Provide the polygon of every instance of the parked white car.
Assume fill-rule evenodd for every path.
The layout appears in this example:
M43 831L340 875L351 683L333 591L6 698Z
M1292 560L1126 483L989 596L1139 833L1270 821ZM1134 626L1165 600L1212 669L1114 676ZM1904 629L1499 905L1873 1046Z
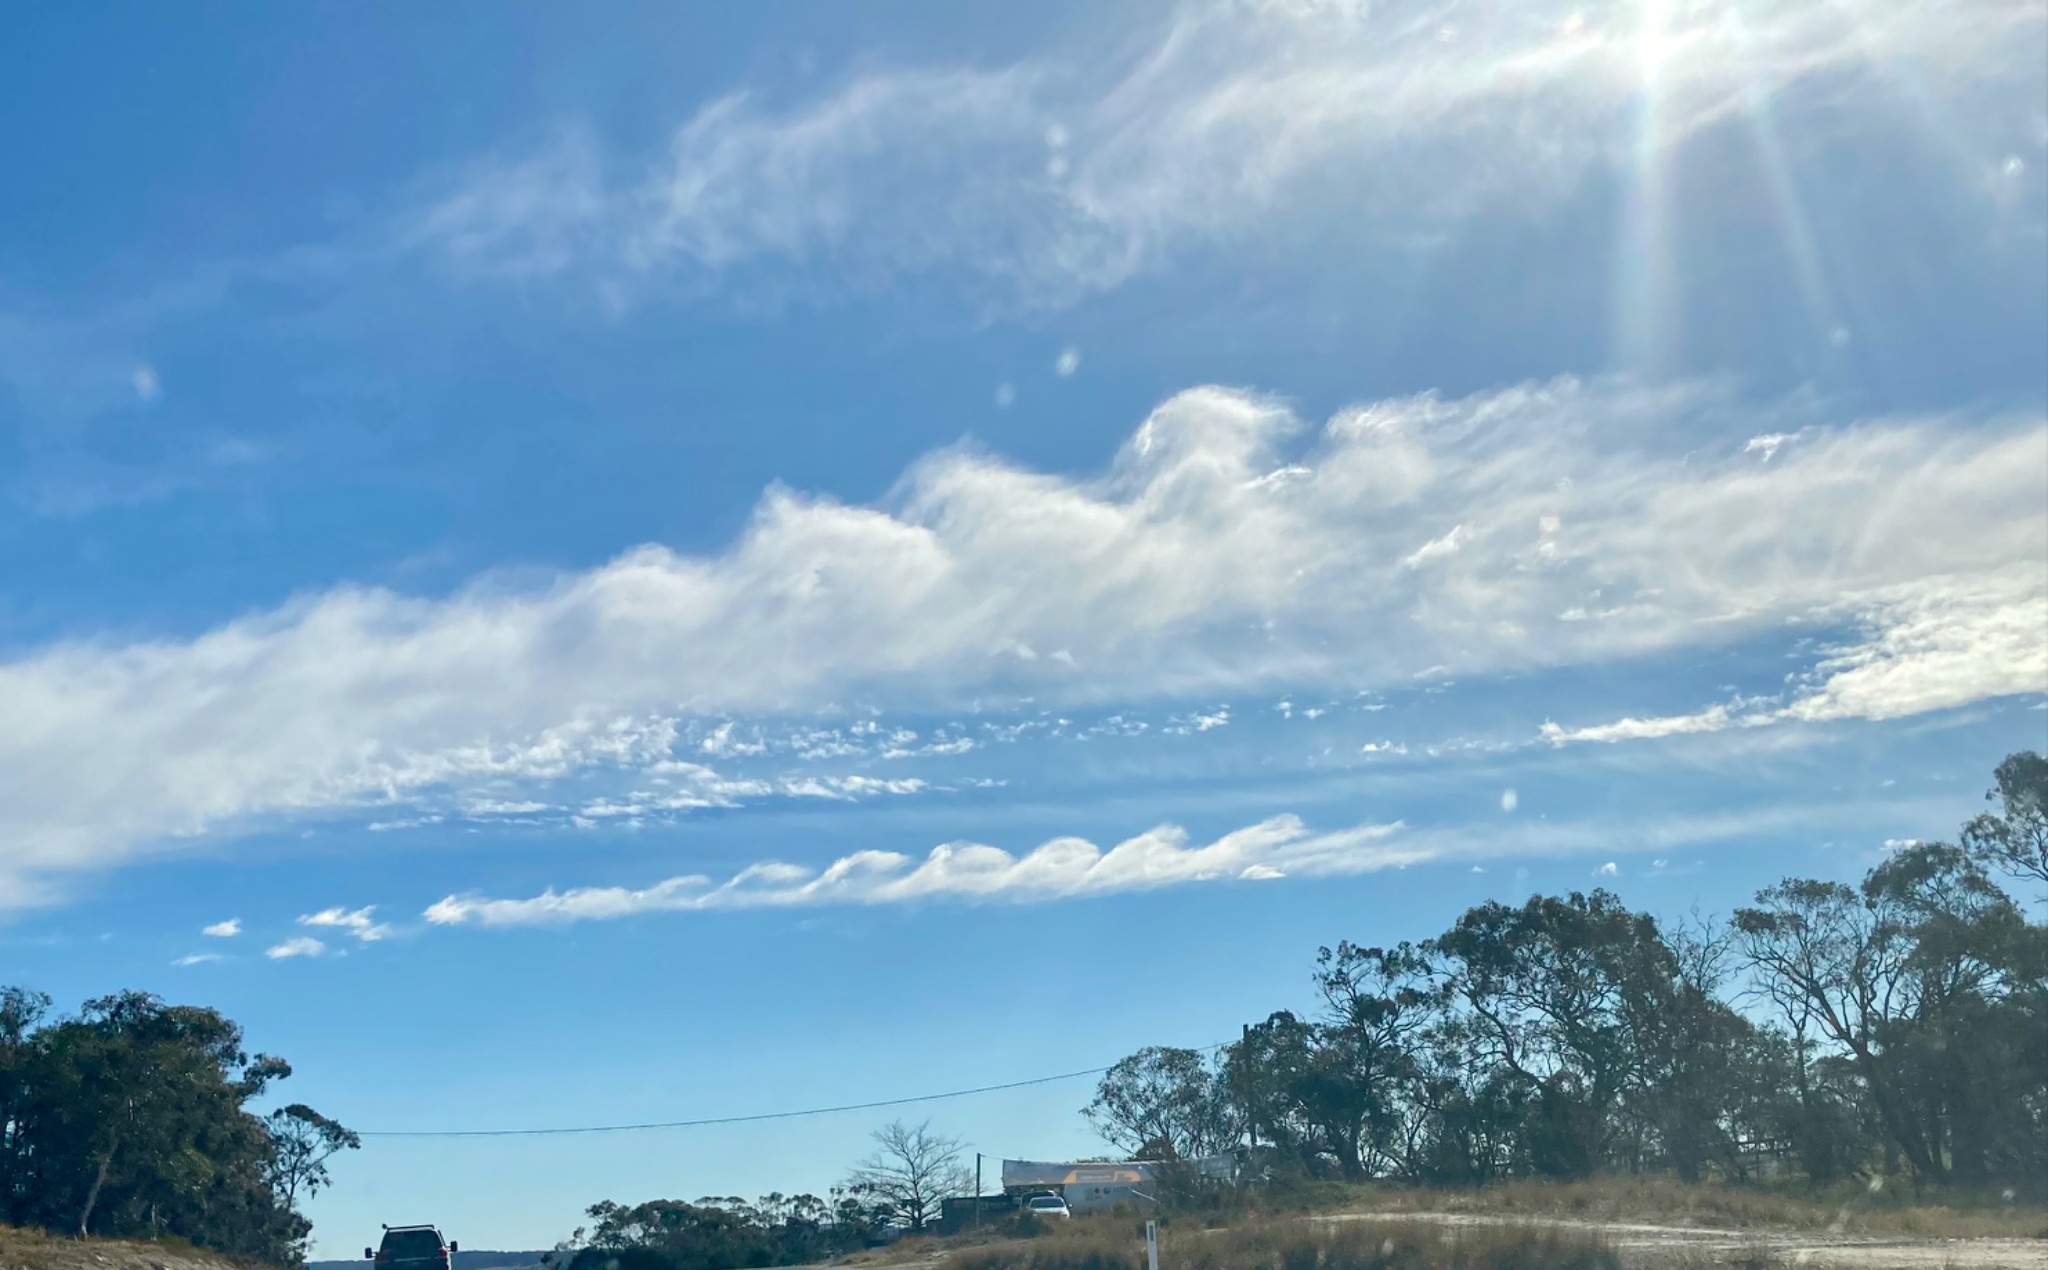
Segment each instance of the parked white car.
M1072 1215L1066 1200L1060 1195L1052 1193L1029 1196L1024 1203L1024 1210L1040 1218L1070 1219Z

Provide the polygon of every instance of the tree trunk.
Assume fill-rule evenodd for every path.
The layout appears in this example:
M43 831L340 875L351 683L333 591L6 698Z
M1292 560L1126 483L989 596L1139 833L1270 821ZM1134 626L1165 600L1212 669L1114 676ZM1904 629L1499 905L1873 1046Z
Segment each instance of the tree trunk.
M1884 1128L1895 1141L1916 1175L1916 1194L1919 1177L1925 1177L1939 1182L1946 1179L1947 1171L1942 1161L1932 1153L1914 1118L1907 1109L1900 1106L1891 1080L1874 1053L1861 1043L1852 1042L1852 1052L1862 1072Z
M89 1235L89 1222L110 1168L114 1147L110 1146L100 1161L94 1180L88 1191L84 1207L80 1217L79 1236L83 1238Z

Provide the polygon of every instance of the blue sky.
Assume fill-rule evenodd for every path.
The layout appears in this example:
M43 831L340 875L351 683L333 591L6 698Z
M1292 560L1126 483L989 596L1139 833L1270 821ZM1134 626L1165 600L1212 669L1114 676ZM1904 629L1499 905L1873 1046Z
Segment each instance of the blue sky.
M2006 751L2048 744L2048 31L2034 2L1272 3L1164 5L612 6L601 24L557 5L82 7L37 15L0 48L0 133L14 162L0 227L0 970L65 1002L131 985L221 1007L299 1068L287 1091L362 1130L570 1125L747 1114L1000 1083L1105 1063L1145 1043L1208 1044L1303 996L1316 945L1428 937L1471 902L1603 884L1663 915L1723 912L1786 872L1853 878L1897 839L1951 834ZM346 1255L383 1221L435 1220L471 1247L550 1245L591 1201L826 1188L883 1116L594 1138L371 1141L313 1206L321 1253ZM1092 1151L1077 1081L934 1106L935 1123L996 1158Z

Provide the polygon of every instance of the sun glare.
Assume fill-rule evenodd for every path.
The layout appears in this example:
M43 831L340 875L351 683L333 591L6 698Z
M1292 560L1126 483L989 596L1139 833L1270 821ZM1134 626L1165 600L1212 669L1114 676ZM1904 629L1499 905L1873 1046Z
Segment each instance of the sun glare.
M1673 338L1671 328L1672 272L1665 200L1665 156L1663 70L1671 52L1667 0L1643 0L1639 30L1634 47L1641 78L1633 138L1633 163L1613 267L1614 293L1611 316L1615 350L1622 365L1639 371L1653 368L1669 353Z
M1646 20L1643 31L1639 35L1635 43L1635 55L1637 63L1646 79L1658 77L1676 50L1678 42L1670 36L1661 23Z
M1679 47L1679 40L1671 34L1671 5L1668 0L1642 0L1642 22L1636 31L1636 66L1647 83L1657 80Z

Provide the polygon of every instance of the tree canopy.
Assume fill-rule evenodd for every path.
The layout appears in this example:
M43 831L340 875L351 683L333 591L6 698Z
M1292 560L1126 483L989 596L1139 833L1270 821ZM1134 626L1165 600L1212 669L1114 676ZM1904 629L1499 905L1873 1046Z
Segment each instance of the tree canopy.
M147 1238L177 1236L224 1252L284 1264L301 1262L311 1226L293 1205L327 1181L325 1161L336 1151L356 1146L354 1133L298 1103L264 1118L247 1108L292 1071L282 1059L244 1052L241 1028L212 1009L167 1004L151 994L129 992L90 1000L73 1017L52 1019L48 997L23 988L0 989L0 1213L8 1223L83 1235Z
M2048 761L2026 751L1999 764L1990 811L1965 825L1958 844L1911 843L1892 851L1857 885L1792 877L1765 889L1726 924L1667 928L1604 890L1474 906L1440 936L1416 946L1323 948L1313 978L1318 1005L1308 1013L1276 1012L1211 1062L1191 1050L1141 1049L1106 1073L1086 1114L1112 1146L1157 1160L1255 1145L1261 1166L1352 1180L1376 1177L1431 1183L1665 1169L1687 1180L1793 1171L1821 1184L1850 1173L1903 1174L1914 1184L2048 1188L2048 932L2000 882L2048 883Z

